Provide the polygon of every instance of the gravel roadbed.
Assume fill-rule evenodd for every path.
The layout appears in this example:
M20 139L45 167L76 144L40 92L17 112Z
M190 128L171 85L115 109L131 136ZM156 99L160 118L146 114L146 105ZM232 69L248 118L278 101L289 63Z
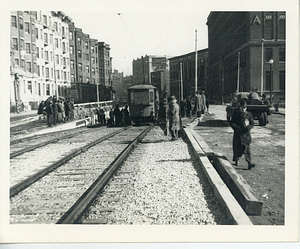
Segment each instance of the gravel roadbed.
M160 127L156 126L151 130L137 147L126 160L117 174L110 182L103 192L94 202L83 219L106 219L108 224L141 224L148 225L152 224L161 225L201 225L208 224L213 225L222 224L226 224L226 220L225 213L214 195L212 190L203 172L197 172L195 168L196 160L190 155L191 149L187 143L181 139L174 141L170 141L170 137L164 135Z

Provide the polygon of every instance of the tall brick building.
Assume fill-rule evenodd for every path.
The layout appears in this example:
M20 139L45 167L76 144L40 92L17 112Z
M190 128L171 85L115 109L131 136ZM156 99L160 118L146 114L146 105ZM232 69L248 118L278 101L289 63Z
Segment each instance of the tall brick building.
M209 52L209 90L214 100L218 102L228 101L232 93L236 91L255 91L269 94L272 82L272 89L273 95L283 96L284 100L285 86L285 47L286 31L285 12L214 12L210 13L207 19ZM271 58L273 62L271 66L269 62Z

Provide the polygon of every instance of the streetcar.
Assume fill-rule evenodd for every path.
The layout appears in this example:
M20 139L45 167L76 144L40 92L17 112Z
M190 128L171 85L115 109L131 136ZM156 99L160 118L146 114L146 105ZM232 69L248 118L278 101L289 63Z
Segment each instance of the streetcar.
M127 89L128 93L128 101L130 113L130 118L134 124L148 122L153 122L157 121L158 116L159 102L159 96L158 89L151 85L143 84L139 84L141 85L136 85L132 86Z

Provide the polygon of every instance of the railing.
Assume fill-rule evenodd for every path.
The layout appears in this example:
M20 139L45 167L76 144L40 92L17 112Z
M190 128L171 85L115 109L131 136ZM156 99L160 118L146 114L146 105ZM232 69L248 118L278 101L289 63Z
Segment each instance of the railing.
M113 107L113 101L104 101L102 102L92 102L88 103L76 104L74 106L74 115L75 119L79 119L87 117L91 117L93 118L95 114L95 110L99 108L103 108L103 109L107 117L109 112Z

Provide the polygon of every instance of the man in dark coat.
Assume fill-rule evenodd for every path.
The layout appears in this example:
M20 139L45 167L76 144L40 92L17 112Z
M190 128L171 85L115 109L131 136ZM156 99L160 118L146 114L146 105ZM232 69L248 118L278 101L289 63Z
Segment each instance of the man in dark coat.
M186 116L190 118L191 118L192 103L191 102L191 95L189 94L186 100Z
M168 112L169 125L169 129L171 133L172 139L170 140L177 140L178 138L178 131L180 128L180 124L179 111L180 109L178 104L177 103L175 96L171 96L170 99L169 107Z
M244 154L246 160L248 164L248 169L250 169L256 165L251 162L250 144L252 139L251 137L250 130L254 127L254 122L253 117L251 113L247 111L247 101L241 99L240 104L233 114L230 121L230 125L234 131L233 142L233 161L235 161L235 165L238 166L240 157Z
M123 116L122 118L122 113L119 108L119 105L116 105L116 108L114 110L114 114L115 118L116 126L119 126L121 124L122 120Z

